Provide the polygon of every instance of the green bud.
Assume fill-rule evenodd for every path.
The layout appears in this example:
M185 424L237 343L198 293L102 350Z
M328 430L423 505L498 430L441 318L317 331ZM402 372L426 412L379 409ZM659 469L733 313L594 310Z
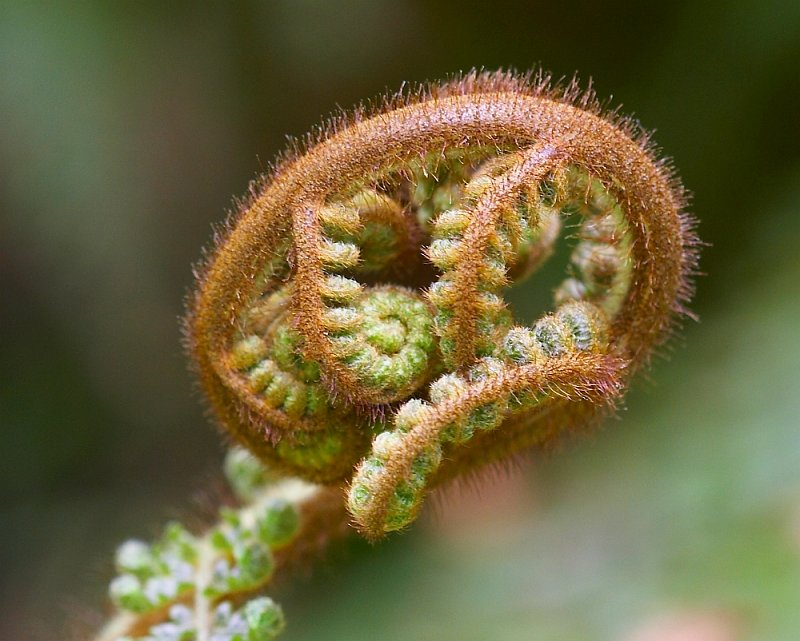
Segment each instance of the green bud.
M232 549L231 543L225 534L221 529L215 529L210 536L210 541L214 549L219 552L230 553Z
M180 560L192 563L196 561L198 550L198 543L195 537L188 532L179 522L171 522L166 526L161 540L153 549L159 557L164 557L177 556Z
M545 316L534 325L533 332L536 341L544 354L549 357L559 356L567 352L567 338L566 333L560 323L552 316Z
M246 641L271 641L279 636L285 627L285 620L282 610L278 604L268 597L260 597L250 601L241 609L247 626L247 634Z
M535 338L531 329L520 327L514 327L506 335L502 344L502 354L509 360L516 364L521 365L535 362L537 358L541 358L543 354Z
M154 605L145 594L141 583L135 576L128 574L123 574L112 580L109 589L109 595L112 602L121 609L136 613L144 613L153 609Z
M275 480L275 476L269 471L267 467L244 448L235 446L229 449L224 461L224 473L234 492L239 498L246 501L251 499L258 490Z
M258 537L272 548L280 548L290 543L298 532L300 520L298 512L294 505L283 499L275 499L267 505L263 517L259 520L257 525Z
M126 573L131 574L140 579L145 579L154 575L157 571L157 566L149 545L139 540L129 540L124 543L117 549L115 561L115 566L120 573Z
M232 587L240 589L249 589L262 584L268 580L274 569L274 560L269 548L257 542L253 542L234 550L234 558L238 566L239 574L231 583Z

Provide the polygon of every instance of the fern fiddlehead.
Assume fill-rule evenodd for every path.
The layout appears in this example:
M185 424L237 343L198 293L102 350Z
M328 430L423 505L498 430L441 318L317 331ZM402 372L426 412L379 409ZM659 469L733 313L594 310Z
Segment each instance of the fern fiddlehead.
M277 484L267 496L289 492L282 505L301 512L332 502L327 521L295 519L300 540L316 528L341 531L348 510L354 527L372 540L411 523L430 487L532 446L541 446L592 423L612 409L631 379L668 335L690 295L696 244L679 183L631 121L603 114L589 94L551 87L548 77L523 78L507 73L472 73L442 85L429 86L332 125L279 163L270 177L258 182L203 267L187 325L190 350L215 415L232 437L278 475L298 478L307 495ZM234 609L229 594L251 593L269 580L274 541L260 539L262 501L255 499L242 515L228 515L224 529L208 534L198 546L216 553L221 575L203 587L177 583L168 599L149 585L159 577L131 569L113 588L121 606L146 610L181 602L184 593L203 594L205 617L241 626L246 619L279 621L273 605L261 600L251 613ZM530 276L549 257L567 216L579 221L568 274L554 292L554 309L530 326L517 324L503 299L504 289ZM173 628L189 618L186 611L173 604ZM177 546L170 538L150 556Z

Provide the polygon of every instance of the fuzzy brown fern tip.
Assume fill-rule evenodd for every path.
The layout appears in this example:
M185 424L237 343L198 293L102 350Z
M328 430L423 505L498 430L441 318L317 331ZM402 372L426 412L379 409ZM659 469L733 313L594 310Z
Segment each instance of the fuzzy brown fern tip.
M243 450L233 455L229 476L243 499L242 508L224 513L219 527L197 538L175 525L156 546L123 545L111 594L127 614L100 639L255 641L273 638L283 626L279 608L266 597L254 597L274 574L351 526L373 540L414 521L427 492L436 485L528 448L544 446L590 425L613 409L633 376L669 336L690 297L698 243L684 209L686 197L669 163L658 159L649 140L632 120L602 110L591 92L553 83L547 75L471 72L444 83L422 86L332 121L290 151L250 191L202 265L186 325L189 349L215 418ZM553 310L529 326L516 322L502 296L506 289L528 278L547 260L567 223L575 229L567 276L555 290Z

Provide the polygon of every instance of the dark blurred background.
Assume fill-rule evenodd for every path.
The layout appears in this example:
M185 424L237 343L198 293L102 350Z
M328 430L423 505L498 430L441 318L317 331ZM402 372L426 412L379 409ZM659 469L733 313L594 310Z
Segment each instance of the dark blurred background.
M222 442L205 418L180 346L179 321L194 262L236 196L285 144L285 134L301 135L331 111L411 81L434 79L472 67L529 69L539 63L558 76L576 73L641 120L680 169L706 242L694 308L703 320L687 327L671 352L629 396L620 420L556 457L537 460L511 476L490 476L481 491L451 490L412 532L375 548L356 547L347 562L330 564L283 596L289 622L286 641L318 639L454 640L791 641L800 635L800 252L800 3L795 0L632 2L560 1L424 2L420 0L275 0L260 2L49 2L0 0L0 613L0 639L78 639L102 607L113 549L124 537L152 537L166 518L186 512L193 498L215 483Z

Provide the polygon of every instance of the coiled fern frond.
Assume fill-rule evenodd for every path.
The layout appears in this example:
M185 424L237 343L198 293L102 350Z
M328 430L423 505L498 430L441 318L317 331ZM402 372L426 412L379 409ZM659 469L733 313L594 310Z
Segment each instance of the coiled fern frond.
M269 619L277 631L279 617L270 602L252 601L238 611L230 594L248 594L267 583L281 548L299 547L288 534L277 542L262 533L278 498L295 511L296 542L342 531L348 521L371 540L411 524L431 487L533 446L544 446L593 424L614 408L633 376L667 338L689 299L697 244L680 183L633 121L601 111L592 93L552 85L548 77L474 72L442 84L426 86L333 121L290 151L268 176L257 181L201 267L187 325L188 344L204 390L219 424L274 474L301 480L278 484L242 512L223 517L224 526L199 540L173 529L156 549L126 548L113 591L120 606L141 613L173 607L171 630L192 619L197 639L269 639L240 621ZM567 275L553 293L553 310L528 326L516 321L503 298L506 289L530 277L550 256L567 220L577 228ZM150 585L164 573L173 577L182 563L209 580L173 584L167 597ZM199 631L197 616L208 622L220 616L243 635ZM129 567L124 559L140 553L157 565ZM180 605L192 593L196 606Z

